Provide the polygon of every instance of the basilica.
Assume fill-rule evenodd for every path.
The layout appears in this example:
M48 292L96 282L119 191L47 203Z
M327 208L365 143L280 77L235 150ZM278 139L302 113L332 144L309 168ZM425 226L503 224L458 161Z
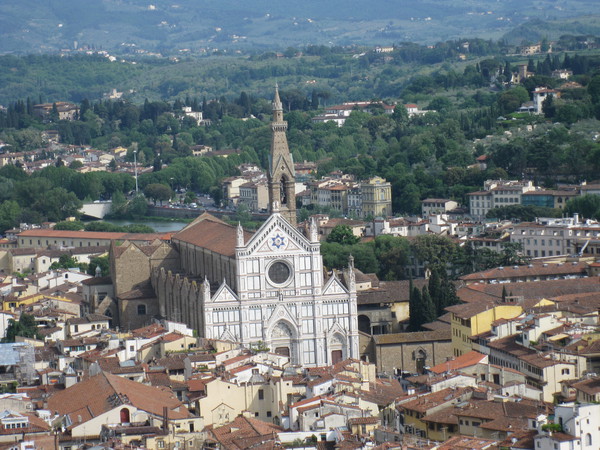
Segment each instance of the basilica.
M126 255L134 256L141 261L145 256L149 259L147 275L150 281L146 290L129 284L130 292L122 292L115 286L116 295L119 302L121 319L140 311L140 302L144 303L145 313L185 323L196 330L201 337L239 342L247 348L266 349L290 357L292 364L314 366L333 364L347 358L359 358L356 290L352 257L344 278L324 271L316 225L312 223L306 236L297 229L294 167L286 136L287 124L283 119L282 105L276 88L273 106L272 135L268 176L270 216L256 232L250 233L239 226L234 226L206 213L172 236L170 243L155 243L151 250L135 244L126 243L112 250L111 261L115 270L127 266L132 270Z

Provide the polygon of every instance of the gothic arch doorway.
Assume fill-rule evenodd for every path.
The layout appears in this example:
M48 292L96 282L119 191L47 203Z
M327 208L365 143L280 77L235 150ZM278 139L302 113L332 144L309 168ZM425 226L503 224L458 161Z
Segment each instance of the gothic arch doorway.
M289 323L285 321L279 321L273 328L270 336L271 346L276 354L290 357L293 362L295 362L295 336L296 334Z
M417 373L422 374L424 373L425 369L425 365L427 357L427 354L425 350L421 349L420 349L415 352L414 353L415 364Z
M335 333L332 337L329 344L329 358L332 365L344 360L347 356L346 339L339 333Z

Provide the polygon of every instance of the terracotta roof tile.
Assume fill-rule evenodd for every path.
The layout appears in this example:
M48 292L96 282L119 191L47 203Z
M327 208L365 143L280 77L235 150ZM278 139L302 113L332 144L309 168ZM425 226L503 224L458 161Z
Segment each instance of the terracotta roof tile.
M377 345L398 344L416 342L438 341L443 340L451 340L451 330L437 330L435 331L412 332L408 333L396 333L381 335L376 335L372 337Z
M559 275L585 275L587 268L587 263L567 264L546 264L536 263L536 264L490 269L486 271L478 272L460 277L461 280L484 280L504 278Z
M81 416L83 422L109 411L122 404L131 404L137 408L148 412L158 417L163 415L163 405L169 408L169 417L174 419L191 417L189 411L171 393L114 375L103 372L97 375L87 379L51 396L48 400L48 409L55 411L62 415L69 415L74 424L78 424L78 416Z
M600 277L589 277L586 278L536 281L524 283L496 284L472 284L458 289L457 294L464 302L473 302L489 300L497 300L502 298L502 291L504 286L514 296L520 296L526 299L533 299L552 298L569 294L582 294L596 292L600 292Z
M595 377L589 379L583 380L573 384L572 387L587 394L592 395L597 395L600 391L600 377Z
M216 253L231 257L235 256L235 249L237 237L237 227L228 224L207 213L202 213L196 220L174 235L171 239L175 242L179 241L189 243L199 247L203 247ZM252 233L244 231L244 239L246 243L252 237Z
M471 351L454 359L437 365L431 368L430 371L436 373L441 373L453 370L457 370L472 366L481 362L485 359L487 356L475 351Z
M274 444L278 442L277 433L284 431L281 427L255 419L239 416L234 421L226 425L212 429L211 433L215 439L220 443L222 447L231 450L240 450L250 448L256 448L258 444L270 442Z
M35 229L24 231L18 234L18 237L48 237L60 239L92 239L113 240L146 241L153 241L157 239L162 240L171 233L132 233L110 232L73 231L63 230Z

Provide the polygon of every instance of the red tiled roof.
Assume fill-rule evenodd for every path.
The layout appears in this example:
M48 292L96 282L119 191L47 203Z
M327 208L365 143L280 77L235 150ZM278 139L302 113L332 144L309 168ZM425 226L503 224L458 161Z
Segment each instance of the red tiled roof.
M240 450L250 448L264 448L261 446L268 443L275 444L278 440L277 434L283 430L281 427L255 419L239 416L234 421L224 426L214 428L210 431L215 440L219 442L223 448L230 450ZM280 447L271 447L275 449Z
M235 250L237 238L237 227L228 224L207 213L204 213L193 222L177 233L172 237L173 241L181 241L210 250L216 253L231 257L235 256ZM246 243L252 237L251 233L244 231L244 239Z
M162 240L172 233L133 233L111 232L74 231L62 230L36 229L24 231L18 234L18 237L45 237L61 239L92 239L113 240L146 241L153 241L157 239Z
M359 417L355 418L350 418L347 422L351 425L376 424L380 423L381 419L378 417Z
M425 413L430 409L453 401L458 398L472 391L470 388L459 388L454 389L452 388L447 388L436 392L424 395L400 404L399 407L406 410L410 410Z
M600 393L600 377L596 377L577 382L572 385L572 387L587 394L594 396Z
M595 292L600 292L600 277L589 277L587 278L567 279L555 280L535 281L524 283L496 284L472 284L458 289L457 294L461 300L468 302L474 302L488 300L497 300L502 298L502 291L504 286L514 296L521 296L526 299L540 299L544 298L548 299L559 296L576 293L581 294Z
M430 371L438 374L441 373L453 370L458 370L463 368L472 366L481 362L487 356L475 351L471 351L460 356L455 359L439 364L431 368Z
M163 415L163 406L169 408L169 417L176 419L186 418L191 416L188 410L171 393L114 375L103 372L52 395L48 400L48 409L55 411L62 415L70 415L75 426L79 423L78 416L82 418L81 422L85 422L115 408L119 405L128 404L159 417Z
M562 275L570 275L575 274L582 275L586 273L587 263L578 263L576 264L537 264L499 268L495 268L485 271L474 273L460 277L461 280L481 280L518 277L535 276Z

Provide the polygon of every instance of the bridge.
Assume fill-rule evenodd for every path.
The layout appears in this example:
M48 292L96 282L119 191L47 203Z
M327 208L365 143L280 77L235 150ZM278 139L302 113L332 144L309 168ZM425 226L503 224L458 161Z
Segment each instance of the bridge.
M103 219L105 215L109 213L111 209L112 203L111 201L96 201L91 203L84 203L80 211L83 217L89 219Z

